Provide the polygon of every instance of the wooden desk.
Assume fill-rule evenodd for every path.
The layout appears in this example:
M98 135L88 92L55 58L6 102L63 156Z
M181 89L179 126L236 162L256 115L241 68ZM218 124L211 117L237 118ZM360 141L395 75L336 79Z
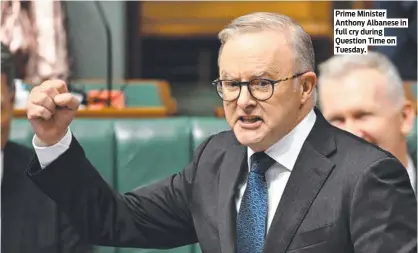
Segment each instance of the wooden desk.
M119 80L113 80L113 85L118 84L126 84L130 86L135 85L152 84L156 86L158 90L160 98L164 106L171 114L175 114L177 111L177 103L176 99L172 95L170 82L169 84L166 80L158 79L123 79ZM94 88L100 91L101 85L106 84L106 80L102 79L78 79L71 82L74 84L78 84L87 85L91 87L98 86L100 85L100 87Z
M108 108L97 110L81 109L77 112L76 117L79 118L158 118L167 117L171 114L166 108L162 107L146 107L142 108L126 108L122 109ZM26 118L26 110L19 109L14 111L14 117L19 118Z

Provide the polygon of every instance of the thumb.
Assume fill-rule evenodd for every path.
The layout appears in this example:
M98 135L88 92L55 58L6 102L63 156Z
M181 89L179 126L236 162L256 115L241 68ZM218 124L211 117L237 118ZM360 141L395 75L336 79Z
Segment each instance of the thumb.
M63 94L59 94L54 97L54 103L58 106L62 107L66 107L72 110L78 110L80 103L78 99L70 93L61 93Z

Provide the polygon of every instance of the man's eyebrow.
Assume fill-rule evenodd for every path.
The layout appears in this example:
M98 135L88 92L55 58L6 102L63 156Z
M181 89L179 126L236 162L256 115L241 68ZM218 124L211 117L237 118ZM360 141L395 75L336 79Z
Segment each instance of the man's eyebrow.
M230 79L230 80L234 79L233 76L228 73L224 71L221 71L221 79Z
M252 77L250 78L261 78L265 77L272 78L276 77L278 74L280 72L272 69L267 69L269 70L263 70L256 72L250 76ZM226 79L231 80L238 79L225 71L221 71L221 79Z
M259 71L252 75L252 77L261 78L261 77L272 76L267 72L269 71Z
M256 78L260 78L264 77L273 78L277 76L278 72L276 71L271 70L268 70L264 71L260 71L254 74L252 77Z

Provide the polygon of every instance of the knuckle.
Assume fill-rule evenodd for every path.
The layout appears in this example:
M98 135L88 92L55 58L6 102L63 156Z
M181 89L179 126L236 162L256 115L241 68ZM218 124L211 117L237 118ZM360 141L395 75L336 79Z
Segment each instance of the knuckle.
M37 107L36 112L37 115L42 115L42 113L44 110L44 108L42 107Z
M54 90L54 87L50 85L47 85L39 87L40 92L45 93L46 93L50 92Z
M39 111L35 109L36 110L34 110L30 112L28 112L28 118L30 119L34 119L40 117Z
M39 92L40 86L35 86L31 89L31 93L34 93Z
M41 84L40 87L43 91L48 92L53 92L57 90L57 89L63 87L61 86L65 86L65 83L61 80L48 80Z
M40 93L40 89L39 87L36 87L32 88L32 89L29 95L29 98L33 98L35 96Z
M50 98L51 96L51 98L56 96L59 92L56 90L58 89L52 88L50 89L49 89L46 91L45 92Z
M29 119L33 119L35 116L35 114L31 108L28 108L27 113L27 118Z
M32 98L32 102L35 104L44 104L47 100L47 95L44 93L40 93L38 94Z
M66 83L62 80L53 80L52 82L52 86L60 89L61 88L65 88L67 87Z
M42 117L44 118L48 118L50 114L50 113L45 107L41 107L43 108L40 108L40 112L39 112Z
M43 83L38 87L40 90L46 90L50 88L51 86L51 85L50 81L47 81Z

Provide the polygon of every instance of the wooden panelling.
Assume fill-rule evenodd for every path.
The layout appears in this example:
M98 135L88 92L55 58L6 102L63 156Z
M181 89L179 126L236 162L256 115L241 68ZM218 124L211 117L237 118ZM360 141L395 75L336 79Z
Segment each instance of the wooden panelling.
M196 23L192 24L160 24L156 23L148 25L144 28L142 36L174 37L199 36L216 36L218 32L224 28L224 24L200 24ZM330 33L330 25L323 23L308 23L302 23L303 28L312 36L328 36Z
M332 36L332 29L331 2L319 1L306 2L302 1L289 2L285 1L281 2L222 2L216 1L212 2L208 1L202 2L155 2L147 1L140 4L140 18L139 32L140 36L166 36L170 37L181 36L215 36L226 25L233 19L246 14L254 12L274 12L284 14L293 18L301 24L308 33L315 36Z
M373 5L374 5L374 2L372 1L360 1L356 0L358 1L353 1L352 5L352 9L375 9Z
M279 12L283 14L291 16L295 18L303 18L310 14L312 5L312 2L255 2L221 2L217 1L195 2L172 2L148 1L142 3L142 10L141 14L146 18L151 18L157 20L184 19L229 19L238 16L257 11ZM323 7L325 2L317 2ZM324 10L316 10L322 12Z

